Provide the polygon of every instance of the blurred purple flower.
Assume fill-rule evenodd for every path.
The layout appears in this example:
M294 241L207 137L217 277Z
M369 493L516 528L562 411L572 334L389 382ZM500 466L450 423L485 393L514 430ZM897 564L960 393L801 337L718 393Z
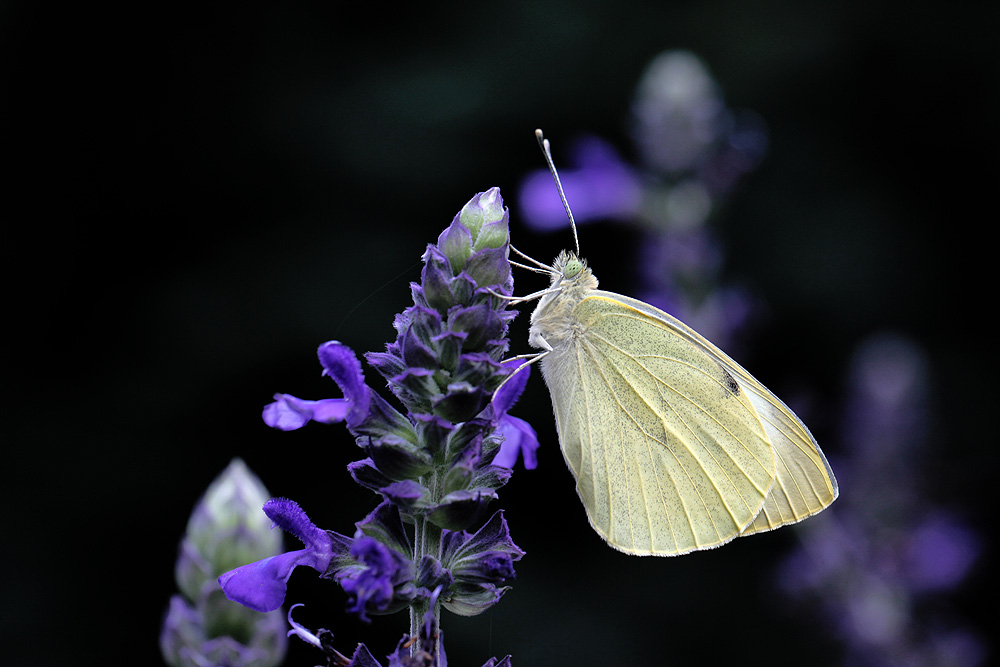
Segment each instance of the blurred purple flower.
M765 125L755 113L728 109L718 86L702 61L691 52L674 50L661 53L650 62L637 85L632 107L630 132L640 167L628 165L610 145L595 136L580 140L571 147L570 168L561 170L561 180L578 224L599 218L634 225L643 230L641 257L635 262L640 286L634 296L671 313L725 349L732 349L736 334L747 324L754 303L746 291L721 284L722 251L706 223L746 173L756 168L765 153L768 141ZM524 222L538 230L568 229L565 213L547 171L534 171L523 180L519 194Z
M928 461L924 443L933 410L929 393L929 362L924 351L909 339L884 333L865 340L856 352L850 369L848 398L843 419L843 450L848 456L837 464L845 490L842 503L830 514L803 527L803 547L789 555L779 572L779 581L788 595L817 601L843 641L848 664L962 665L978 665L985 655L982 643L973 633L957 625L954 614L937 615L943 596L963 582L980 554L980 540L961 518L932 505L922 492L922 470Z
M602 139L590 136L577 140L570 149L569 169L560 169L560 178L567 198L572 204L575 220L579 224L601 219L629 219L639 212L642 195L640 178L636 171L626 164L611 145ZM566 214L547 170L535 170L522 181L518 195L523 221L530 227L540 230L563 230L567 228Z
M675 183L690 178L690 182L702 184L708 196L715 197L731 190L740 176L756 167L766 150L767 138L763 123L751 112L734 112L726 107L719 87L702 61L690 51L674 50L661 53L650 62L638 84L633 104L632 136L643 165L651 172Z
M904 556L906 578L914 592L946 591L961 583L975 562L980 551L980 539L967 525L945 512L938 510L929 514L910 534Z
M259 510L269 495L266 488L241 459L234 459L224 471L211 483L192 513L180 546L175 575L182 594L173 596L162 626L159 645L165 661L173 667L197 667L201 665L228 665L232 667L273 667L283 660L287 644L281 613L260 613L231 605L225 598L217 583L217 577L235 563L272 556L281 551L281 534L270 532L267 518Z
M160 636L160 643L166 663L178 667L197 667L201 665L226 665L234 667L272 667L281 663L286 653L287 641L281 614L260 614L246 610L236 614L228 613L211 594L204 604L192 606L179 594L171 598ZM219 627L226 627L233 634L218 634Z

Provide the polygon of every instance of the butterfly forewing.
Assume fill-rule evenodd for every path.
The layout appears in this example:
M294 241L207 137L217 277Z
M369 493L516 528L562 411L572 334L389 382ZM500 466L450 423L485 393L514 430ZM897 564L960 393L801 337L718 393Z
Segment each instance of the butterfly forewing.
M561 444L592 524L611 545L628 553L670 555L716 546L737 536L756 517L775 478L775 460L767 435L749 399L711 352L691 344L683 335L649 313L633 307L610 293L594 291L574 307L571 316L578 332L546 357L542 368L552 393Z
M699 347L712 356L729 372L749 399L760 419L766 434L773 447L776 460L776 479L762 510L742 534L747 535L768 530L799 521L817 513L832 503L838 496L838 486L833 472L822 451L807 428L785 404L744 369L708 340L675 318L644 302L621 295L595 290L592 294L606 296L660 321L683 339Z

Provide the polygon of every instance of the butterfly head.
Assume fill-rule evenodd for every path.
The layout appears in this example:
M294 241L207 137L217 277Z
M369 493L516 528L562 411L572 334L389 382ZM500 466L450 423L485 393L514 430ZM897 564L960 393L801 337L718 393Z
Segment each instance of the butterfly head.
M586 290L596 289L598 284L597 279L588 267L585 260L579 257L575 253L563 250L553 263L552 285L563 289L574 288Z

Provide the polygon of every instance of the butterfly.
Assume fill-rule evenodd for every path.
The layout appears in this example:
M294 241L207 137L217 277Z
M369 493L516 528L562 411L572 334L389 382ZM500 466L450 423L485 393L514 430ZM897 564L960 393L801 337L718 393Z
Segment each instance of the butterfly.
M552 276L550 288L522 299L539 298L530 320L529 344L542 351L531 358L539 363L552 400L560 446L593 529L611 546L628 554L670 556L719 546L737 538L797 522L821 511L838 498L838 485L827 459L804 423L776 396L715 345L673 316L637 299L598 289L598 279L577 253L563 251L550 267L530 259ZM576 237L575 224L552 159L549 144L539 129L536 133Z

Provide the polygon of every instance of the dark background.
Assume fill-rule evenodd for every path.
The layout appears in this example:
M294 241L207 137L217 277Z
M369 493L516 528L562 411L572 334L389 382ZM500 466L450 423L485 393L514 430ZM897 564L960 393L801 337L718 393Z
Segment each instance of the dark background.
M4 665L157 664L160 618L174 589L172 564L189 512L205 487L233 456L242 456L275 494L296 498L320 526L349 533L375 502L343 470L358 454L344 428L313 426L288 435L267 429L259 412L275 390L316 398L337 395L315 360L316 345L337 338L360 351L377 350L393 337L392 316L406 307L421 253L472 194L498 185L511 208L514 243L545 261L570 242L570 235L536 237L517 222L515 194L519 178L542 163L531 131L544 127L557 152L582 133L601 134L630 156L627 121L632 90L648 60L666 48L690 48L705 60L732 106L758 111L770 130L769 154L716 222L728 256L726 273L752 287L771 307L740 359L771 388L807 387L816 406L813 429L832 460L847 357L862 336L881 330L904 332L929 350L939 419L927 489L937 503L959 509L984 540L978 564L952 598L959 615L988 637L980 606L994 587L995 430L986 427L995 410L991 312L997 141L996 14L990 3L768 2L510 2L491 9L455 3L401 7L163 5L46 7L10 2L0 7L0 74L4 164L2 211L9 370L5 376L3 589L0 652ZM513 654L518 665L625 664L839 664L839 646L823 620L779 595L774 565L796 542L794 529L678 559L634 559L610 550L590 532L559 454L545 388L537 375L516 413L535 424L542 442L538 470L518 473L500 495L516 542L526 551L514 590L490 613L443 623L452 664L478 665L491 655ZM362 640L383 657L407 628L405 613L365 626L343 615L343 592L303 570L292 577L290 600L308 602L298 620L333 629L345 652ZM630 293L635 235L619 225L586 226L582 245L607 289ZM288 664L312 665L319 656L294 641ZM527 352L525 314L513 330L515 352ZM539 278L517 274L519 294L538 289Z

